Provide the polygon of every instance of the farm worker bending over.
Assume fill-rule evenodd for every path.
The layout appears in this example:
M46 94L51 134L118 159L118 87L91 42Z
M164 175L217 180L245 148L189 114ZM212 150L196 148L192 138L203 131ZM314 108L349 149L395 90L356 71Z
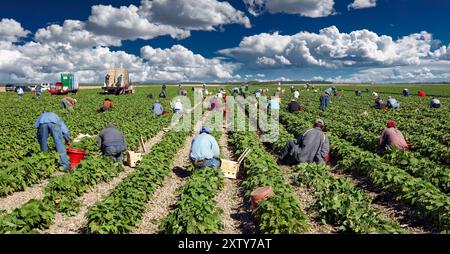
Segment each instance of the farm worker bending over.
M426 97L426 95L423 91L419 91L418 93L419 97Z
M103 103L102 107L101 107L96 111L100 112L111 111L113 106L112 103L112 101L108 98L104 100Z
M36 95L39 99L41 97L42 91L42 86L43 85L39 84L36 86L35 93L36 91Z
M320 98L320 110L324 111L329 105L329 99L330 101L329 97L330 95L325 92L325 93L322 94Z
M317 119L314 123L313 128L307 129L302 132L301 136L297 138L296 143L293 141L289 141L285 147L283 154L279 158L280 162L287 162L288 164L309 163L313 162L318 163L325 163L325 158L329 152L330 148L329 140L323 132L324 124L323 120Z
M324 91L324 92L330 96L332 95L335 90L334 86L333 88L329 88Z
M73 109L73 105L78 102L77 101L77 100L67 96L63 98L60 103L61 107L62 108L66 109L70 111L74 110Z
M401 150L405 150L409 148L409 146L405 139L403 135L396 127L396 122L390 120L387 124L387 128L384 129L381 135L380 140L380 153L383 154L386 148L387 147L392 146L390 147L395 147Z
M123 135L114 125L110 124L105 128L101 131L98 137L98 143L102 152L103 156L112 156L116 161L119 160L119 161L123 160L123 153L128 148Z
M220 106L220 102L217 96L215 96L212 98L211 99L209 110L214 111L219 109L221 105Z
M269 101L267 105L267 110L278 110L280 109L280 105L279 101L275 98L273 98L269 97Z
M238 95L240 91L238 87L234 87L233 90L233 96L234 96Z
M20 86L17 90L17 93L20 98L22 98L24 94L24 92L22 88Z
M384 109L386 105L385 104L381 98L377 97L375 100L375 105L373 106L377 109Z
M261 94L260 90L258 88L255 93L255 97L258 98L260 98Z
M300 95L299 91L297 90L295 90L293 94L294 96L294 98L298 99Z
M356 90L355 93L355 95L358 97L362 95L360 94L362 94L360 90Z
M183 111L183 104L182 104L180 99L177 99L177 100L174 105L173 112L176 113L182 113Z
M47 141L50 133L51 137L52 136L56 149L60 156L61 163L63 170L69 171L70 167L67 155L66 149L63 143L63 137L67 146L70 146L70 139L69 130L63 121L59 116L52 112L43 112L37 120L35 124L35 128L37 129L37 139L39 143L41 152L45 152L48 151L48 145Z
M158 100L156 100L153 105L152 107L152 111L155 115L160 116L163 114L164 110L163 106L162 106Z
M436 99L438 98L433 97L433 98L430 102L430 107L433 108L440 108L441 105L440 100Z
M289 104L288 105L288 109L287 107L288 112L292 113L299 112L301 109L301 107L299 103L294 99L293 98Z
M408 97L409 95L409 89L405 88L403 91L403 96Z
M389 109L398 109L400 108L400 104L397 100L390 96L389 96L387 101L387 105Z
M210 133L209 128L204 126L201 130L199 135L192 141L190 156L192 163L198 167L207 167L220 168L220 149L218 144L214 137Z

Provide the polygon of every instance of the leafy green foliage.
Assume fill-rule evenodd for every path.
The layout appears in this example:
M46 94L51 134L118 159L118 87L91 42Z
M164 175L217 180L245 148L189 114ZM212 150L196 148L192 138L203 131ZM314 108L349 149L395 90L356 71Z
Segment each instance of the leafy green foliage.
M172 130L166 134L160 142L154 146L151 152L144 157L140 165L135 172L127 177L117 186L113 189L109 195L89 209L87 215L87 227L90 233L101 234L121 234L130 232L139 222L146 205L148 201L157 188L161 185L165 177L171 170L170 166L174 158L173 156L184 143L188 134L187 132L179 132Z
M266 202L262 202L261 206L256 209L255 214L259 222L259 228L262 233L273 234L281 234L304 233L307 229L307 217L300 207L300 201L293 191L289 184L285 183L283 176L273 158L261 145L255 133L247 132L232 132L230 142L236 146L236 153L240 155L247 147L253 150L245 160L244 167L246 173L246 177L242 184L246 191L246 197L249 198L251 193L255 188L268 186L272 187L276 197L270 199Z
M213 168L194 169L190 180L186 185L182 186L180 190L181 194L176 206L165 219L161 226L165 232L172 234L203 234L216 232L223 227L220 216L222 212L216 205L214 198L223 186L223 176L221 171Z

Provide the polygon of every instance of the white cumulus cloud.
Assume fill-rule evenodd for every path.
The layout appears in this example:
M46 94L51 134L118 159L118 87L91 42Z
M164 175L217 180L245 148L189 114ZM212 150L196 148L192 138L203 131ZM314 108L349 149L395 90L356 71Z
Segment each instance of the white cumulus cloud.
M159 24L165 24L181 28L192 30L215 30L215 27L228 24L241 24L250 29L251 26L249 18L242 12L237 10L227 2L220 2L216 0L143 0L141 3L140 14L147 19Z
M281 35L277 33L270 34L264 33L243 38L238 47L220 50L219 53L233 58L253 68L280 68L287 65L301 67L325 67L329 68L374 66L411 65L416 65L420 63L420 59L428 57L434 42L430 33L424 32L409 35L396 40L389 36L377 34L367 30L358 30L348 33L340 32L336 26L321 29L319 33L302 32L292 35Z
M314 18L323 17L329 16L334 14L334 0L243 0L247 7L249 11L252 15L256 16L266 11L270 13L279 13L298 14L302 16Z
M24 29L21 25L21 24L16 21L12 19L7 19L3 18L0 22L0 41L15 42L19 41L22 38L27 36L30 32Z
M348 8L349 9L356 9L371 8L376 7L377 3L377 0L354 0L354 2L349 5Z

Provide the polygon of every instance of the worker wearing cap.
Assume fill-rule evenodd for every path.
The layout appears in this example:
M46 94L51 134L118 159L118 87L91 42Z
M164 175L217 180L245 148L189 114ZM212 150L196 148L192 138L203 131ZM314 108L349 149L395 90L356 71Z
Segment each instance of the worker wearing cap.
M304 130L301 135L297 138L296 142L290 140L285 147L283 154L278 158L281 163L293 164L304 163L325 163L325 159L330 150L330 146L329 141L324 132L323 133L324 124L323 120L317 119L314 123L312 128Z
M152 112L157 116L161 116L163 114L164 110L164 109L160 102L158 101L160 100L156 100L153 104L152 108Z
M39 117L36 122L34 127L37 129L37 139L39 143L41 152L48 152L48 145L47 141L50 133L51 137L52 136L56 149L60 156L61 163L63 170L69 170L70 166L67 155L66 149L63 143L63 138L65 141L67 146L70 146L70 139L69 130L62 119L59 116L52 112L43 112Z
M104 157L105 156L112 156L114 160L118 160L119 161L123 160L123 154L127 149L127 145L125 139L123 135L113 124L109 124L108 126L101 131L98 137L98 143Z
M434 96L430 102L430 107L433 108L439 108L441 107L441 103L440 100L435 97Z
M383 131L380 138L380 153L383 154L387 146L388 147L395 147L399 149L400 150L405 150L409 148L409 146L404 137L404 136L401 131L399 131L396 127L396 122L392 121L387 122L387 126Z
M61 100L60 104L62 109L63 108L66 109L70 111L74 110L73 109L73 104L74 106L77 102L77 100L67 96L66 96Z
M190 159L195 166L199 167L205 167L220 168L220 149L218 144L214 137L210 133L209 128L204 126L201 130L199 135L195 137L192 143L190 153Z
M300 95L300 92L297 90L296 89L293 93L295 99L298 99Z
M408 97L409 95L409 89L405 88L403 91L403 96Z

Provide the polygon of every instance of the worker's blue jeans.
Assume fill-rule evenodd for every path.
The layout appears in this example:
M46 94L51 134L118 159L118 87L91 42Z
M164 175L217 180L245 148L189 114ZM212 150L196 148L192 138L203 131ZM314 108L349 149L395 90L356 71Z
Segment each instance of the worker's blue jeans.
M112 156L115 161L122 161L123 159L123 152L127 149L122 145L113 145L111 146L104 146L101 148L104 156Z
M328 96L323 98L322 97L320 104L320 110L324 111L327 106L328 108L329 104L329 98Z
M48 145L47 141L50 133L52 137L56 147L57 152L59 153L62 167L66 170L70 170L70 165L69 163L65 146L63 142L63 136L61 126L54 123L47 124L41 124L38 129L37 133L37 137L40 147L40 151L44 152L48 151Z
M196 166L201 168L206 167L217 168L215 169L220 168L220 164L221 164L220 160L216 159L217 158L214 158L210 159L205 159L203 164L199 165L200 164L196 164ZM195 160L191 158L192 163L195 164Z

